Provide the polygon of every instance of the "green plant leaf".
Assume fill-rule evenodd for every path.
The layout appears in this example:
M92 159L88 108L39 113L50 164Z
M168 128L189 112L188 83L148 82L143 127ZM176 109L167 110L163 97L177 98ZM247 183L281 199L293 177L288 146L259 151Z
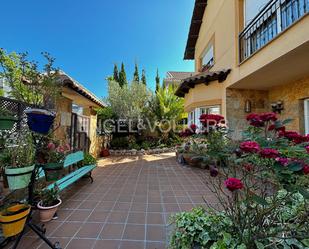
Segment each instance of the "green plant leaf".
M299 189L299 193L306 199L309 199L309 192L305 189Z
M289 170L294 171L292 172L297 172L302 170L303 169L303 165L297 162L296 162L294 163L293 163L288 166Z
M264 249L265 248L263 244L261 242L255 241L255 243L257 247L257 249Z
M253 195L252 198L252 200L259 204L263 206L267 206L268 205L267 201L263 198L257 195Z

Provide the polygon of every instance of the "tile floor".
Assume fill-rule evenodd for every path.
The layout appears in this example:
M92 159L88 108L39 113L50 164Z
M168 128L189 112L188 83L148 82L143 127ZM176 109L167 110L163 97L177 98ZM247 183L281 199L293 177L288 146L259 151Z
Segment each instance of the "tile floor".
M112 158L101 160L97 169L93 172L94 180L92 185L87 178L81 180L64 193L62 197L64 201L58 213L59 219L46 224L47 234L51 241L59 241L62 249L160 249L167 248L168 236L170 228L169 219L170 215L177 212L190 210L194 206L204 205L204 198L213 203L215 199L211 192L204 186L208 174L202 170L180 166L171 153L162 155L126 158ZM30 231L29 231L20 243L19 249L38 249L49 248Z

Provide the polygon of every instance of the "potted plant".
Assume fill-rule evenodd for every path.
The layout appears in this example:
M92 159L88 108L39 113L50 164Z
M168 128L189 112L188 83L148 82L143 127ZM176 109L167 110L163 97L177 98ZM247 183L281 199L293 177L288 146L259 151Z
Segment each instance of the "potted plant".
M0 130L9 130L13 128L13 125L19 120L15 117L14 117L13 113L7 110L0 109Z
M55 214L62 202L62 201L59 196L59 189L56 184L53 189L45 189L41 191L40 196L40 200L37 206L39 210L40 221L43 222L47 222L53 219L53 218Z
M29 109L25 111L25 112L27 116L27 122L28 126L31 131L45 135L48 134L48 133L52 126L55 118L55 114L52 112L43 109L39 109L33 108L35 109Z
M42 152L44 158L42 159L45 161L43 165L43 169L45 174L46 181L53 181L57 180L62 176L63 172L63 165L65 157L69 152L70 151L70 147L68 144L62 145L58 142L54 142L50 141L47 145Z
M1 165L5 168L4 172L7 179L10 190L15 190L24 188L28 186L31 179L32 173L35 167L34 163L35 151L33 144L30 138L26 136L25 138L19 137L18 140L18 144L13 146L9 146L4 149L1 154L0 159Z
M7 238L7 237L11 237L16 235L23 231L27 218L30 212L31 206L26 204L15 204L6 208L0 212L0 221L2 228L3 236Z

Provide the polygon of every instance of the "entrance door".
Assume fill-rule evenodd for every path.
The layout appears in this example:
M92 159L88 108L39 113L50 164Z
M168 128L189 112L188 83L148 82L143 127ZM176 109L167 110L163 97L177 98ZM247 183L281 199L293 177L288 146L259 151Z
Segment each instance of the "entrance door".
M90 144L89 133L90 125L90 121L89 117L81 115L75 114L77 113L72 113L71 132L71 148L74 150L82 150L85 152L89 152Z
M309 134L309 99L308 99L304 101L305 106L304 107L304 112L305 128L305 133L308 134Z

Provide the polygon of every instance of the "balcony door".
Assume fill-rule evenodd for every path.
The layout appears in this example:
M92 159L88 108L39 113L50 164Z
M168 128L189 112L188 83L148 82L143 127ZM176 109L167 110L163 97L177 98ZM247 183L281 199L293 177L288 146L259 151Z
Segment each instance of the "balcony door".
M304 107L304 113L305 117L304 115L305 125L305 134L309 134L309 99L306 99L304 102L305 106Z

